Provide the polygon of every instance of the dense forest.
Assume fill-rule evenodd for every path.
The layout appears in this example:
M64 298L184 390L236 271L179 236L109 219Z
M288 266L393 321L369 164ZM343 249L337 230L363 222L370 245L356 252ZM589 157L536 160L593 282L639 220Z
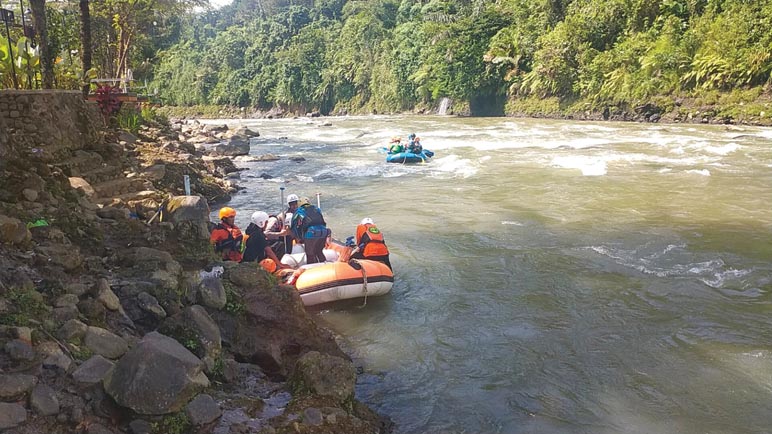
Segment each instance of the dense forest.
M267 109L277 106L298 113L318 110L323 113L395 112L436 107L442 98L450 98L458 110L477 115L492 115L570 105L596 110L646 104L671 105L680 98L714 99L730 94L735 103L751 102L769 93L772 64L772 0L366 0L238 0L220 9L205 8L204 0L105 0L91 3L97 74L112 76L133 69L133 78L159 94L165 104L182 105L212 104ZM78 38L77 20L57 31L56 20L67 20L66 9L48 4L54 45ZM71 70L69 86L75 86L76 65ZM123 44L128 30L131 43Z

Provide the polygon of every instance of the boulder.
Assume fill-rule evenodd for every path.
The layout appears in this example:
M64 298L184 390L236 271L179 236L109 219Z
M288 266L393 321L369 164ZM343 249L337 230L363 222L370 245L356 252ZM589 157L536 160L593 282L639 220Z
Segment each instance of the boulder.
M204 365L199 359L175 340L156 332L152 332L147 335L119 361L104 381L105 391L120 405L141 414L158 415L176 412L182 409L193 396L209 385L209 380L203 372Z
M10 374L4 375L0 374L0 401L14 401L25 397L33 388L37 381L36 377L30 375L16 374Z
M206 199L200 196L175 196L170 199L166 205L163 217L163 221L175 223L183 221L208 222L209 220L210 209Z
M45 416L50 416L58 414L60 409L59 401L54 390L46 384L38 384L33 390L30 399L30 407L40 415Z
M69 182L72 188L78 190L82 191L87 197L93 197L96 193L92 186L84 179L80 177L70 177Z
M137 304L141 310L150 314L157 319L162 319L167 316L166 311L161 307L156 298L146 292L142 292L137 295Z
M242 155L248 155L250 151L250 147L249 138L244 136L237 136L233 136L225 142L217 144L207 149L207 153L211 155L222 156L228 156L230 157Z
M296 393L308 393L319 396L332 398L340 404L353 399L356 380L356 369L350 361L339 357L323 354L316 351L311 351L299 358L293 375L290 381Z
M128 344L124 339L105 329L97 327L89 326L85 334L84 343L89 349L95 353L111 359L115 359L122 356L128 349Z
M209 372L214 366L215 360L221 355L222 347L220 329L203 307L196 305L188 307L183 311L165 320L160 330L164 334L177 338L178 341L183 342L193 353L204 361Z
M203 278L198 286L198 298L203 305L214 309L222 309L227 304L227 296L223 285L221 279L214 277Z
M15 403L11 404L7 403L0 403L0 431L16 427L25 422L27 417L25 408L21 405Z
M75 382L83 386L90 386L101 382L105 378L108 373L114 366L113 362L99 355L94 355L78 367L72 374L72 376Z
M19 245L28 243L32 237L30 232L24 223L17 219L3 215L0 215L0 243L5 243Z
M212 397L206 394L201 394L192 400L185 408L185 412L192 425L199 426L208 424L214 421L222 415L222 411Z

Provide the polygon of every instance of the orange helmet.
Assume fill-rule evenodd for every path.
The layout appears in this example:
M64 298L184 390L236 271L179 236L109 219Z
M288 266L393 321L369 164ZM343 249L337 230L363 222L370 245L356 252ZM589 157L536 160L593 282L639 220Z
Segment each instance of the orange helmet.
M270 258L266 258L261 261L260 261L259 265L266 271L269 273L271 273L275 272L277 268L278 268L276 263Z
M227 218L235 217L236 215L236 211L232 208L228 207L224 207L220 209L219 213L219 217L221 220Z

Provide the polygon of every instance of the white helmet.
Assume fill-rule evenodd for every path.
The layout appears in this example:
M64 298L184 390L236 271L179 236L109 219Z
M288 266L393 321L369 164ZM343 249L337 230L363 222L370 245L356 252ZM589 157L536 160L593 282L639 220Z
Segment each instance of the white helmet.
M374 224L374 222L371 218L367 217L367 218L362 219L360 223L361 225L368 224Z
M292 202L296 202L300 199L299 198L296 194L291 194L287 196L287 204L288 204Z
M256 225L262 228L266 222L269 218L268 214L265 212L261 211L257 211L253 213L251 217L251 221Z

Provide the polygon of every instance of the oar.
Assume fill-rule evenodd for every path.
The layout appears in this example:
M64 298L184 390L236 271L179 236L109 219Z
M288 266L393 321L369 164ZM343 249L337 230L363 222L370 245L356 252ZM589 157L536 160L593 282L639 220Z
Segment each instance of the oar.
M316 194L317 202L317 206L321 211L320 197L322 194L321 192L317 192Z

